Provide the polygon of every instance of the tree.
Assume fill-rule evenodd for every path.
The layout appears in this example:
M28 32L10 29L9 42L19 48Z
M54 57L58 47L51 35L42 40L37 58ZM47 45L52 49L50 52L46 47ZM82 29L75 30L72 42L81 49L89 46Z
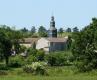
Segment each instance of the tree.
M47 30L42 26L40 26L38 30L38 33L40 37L47 37Z
M10 40L4 33L0 31L0 38L1 36L0 41L0 56L4 58L6 62L6 65L8 65L9 59L10 54L11 56L11 52L12 44Z
M23 32L29 32L27 31L29 30L24 27L24 28L20 30Z
M71 28L67 28L66 31L67 32L71 32Z
M34 42L33 45L33 49L36 49L36 42Z
M95 18L93 18L92 21L92 23L84 28L84 29L77 33L74 33L74 40L72 52L75 60L75 64L77 68L81 71L88 71L94 69L96 69L97 67L97 19Z
M64 32L63 28L60 28L58 32L62 37L63 32Z
M72 39L71 36L68 36L67 44L66 48L67 46L67 50L70 50L71 48L72 43Z
M79 31L78 27L74 27L73 30L73 32L79 32Z
M1 25L0 32L3 32L6 36L9 40L10 38L10 40L12 44L13 47L14 45L14 51L15 49L16 53L18 53L20 48L19 40L23 38L23 36L21 32L20 31L11 29L10 27L5 25Z
M35 26L32 26L31 31L31 32L33 35L36 31Z

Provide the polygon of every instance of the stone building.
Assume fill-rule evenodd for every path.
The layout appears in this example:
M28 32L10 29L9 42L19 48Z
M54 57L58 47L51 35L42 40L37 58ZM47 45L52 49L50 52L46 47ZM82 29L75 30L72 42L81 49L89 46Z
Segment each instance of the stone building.
M26 46L27 48L32 47L32 46L35 41L36 45L36 49L42 49L47 52L57 51L61 51L65 50L68 39L68 37L61 38L57 37L57 30L55 26L55 22L54 17L54 16L51 17L50 26L50 27L48 31L48 37L38 38L25 38L23 43L23 41L20 42L20 44Z
M42 49L47 52L57 51L61 51L65 50L67 41L68 41L68 37L62 38L58 38L57 35L57 30L55 26L55 23L54 16L51 17L50 25L50 29L48 31L48 37L46 38L41 38L37 41L36 45L36 49Z
M47 52L57 51L61 51L65 50L67 41L69 39L66 37L64 38L41 38L37 41L36 48L37 49L42 49Z

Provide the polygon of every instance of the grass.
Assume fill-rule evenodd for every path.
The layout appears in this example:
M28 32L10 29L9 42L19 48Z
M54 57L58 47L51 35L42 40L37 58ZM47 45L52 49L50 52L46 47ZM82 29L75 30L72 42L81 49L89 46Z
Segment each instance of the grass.
M0 76L0 80L97 80L97 75L96 77L97 73L97 70L91 71L92 72L81 73L77 73L75 72L76 70L70 66L66 66L64 67L48 67L47 70L49 75L45 76L38 75L36 76L31 74L23 73L21 68L17 68L10 71L7 71L8 75L4 75Z

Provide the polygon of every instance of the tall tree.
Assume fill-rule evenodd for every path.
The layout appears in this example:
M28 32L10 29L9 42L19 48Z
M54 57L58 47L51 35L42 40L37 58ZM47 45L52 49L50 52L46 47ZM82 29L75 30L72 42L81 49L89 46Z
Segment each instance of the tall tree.
M60 28L58 31L58 32L61 36L61 38L64 31L63 28Z
M33 34L37 31L36 30L35 26L32 26L31 31L32 35Z
M66 32L72 32L71 29L72 28L68 28L67 27Z
M47 31L45 27L41 26L40 26L38 30L38 33L40 37L47 37Z
M13 45L16 52L18 53L19 51L20 46L19 41L19 39L23 38L23 36L21 32L16 30L12 30L9 26L3 25L2 25L0 29L1 33L2 31L6 36L7 37L11 40L12 44Z
M0 56L4 58L6 62L6 65L8 65L9 59L9 55L10 57L11 53L12 44L10 40L4 33L0 31Z
M29 32L27 31L29 30L24 27L24 28L20 30L23 32Z
M74 43L72 51L74 58L76 62L75 61L76 65L76 66L79 70L84 71L88 71L93 69L97 69L97 19L95 18L93 18L92 21L92 23L79 32L78 33L74 33L74 41L73 45Z
M73 30L73 32L79 32L79 31L78 27L74 27Z

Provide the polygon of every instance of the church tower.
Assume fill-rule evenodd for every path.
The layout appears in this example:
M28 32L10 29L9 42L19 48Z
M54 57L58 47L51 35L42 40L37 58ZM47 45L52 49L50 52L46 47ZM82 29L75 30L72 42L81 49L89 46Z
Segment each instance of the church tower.
M57 29L55 27L55 23L54 16L52 16L51 19L50 24L50 28L48 32L48 37L57 37Z

